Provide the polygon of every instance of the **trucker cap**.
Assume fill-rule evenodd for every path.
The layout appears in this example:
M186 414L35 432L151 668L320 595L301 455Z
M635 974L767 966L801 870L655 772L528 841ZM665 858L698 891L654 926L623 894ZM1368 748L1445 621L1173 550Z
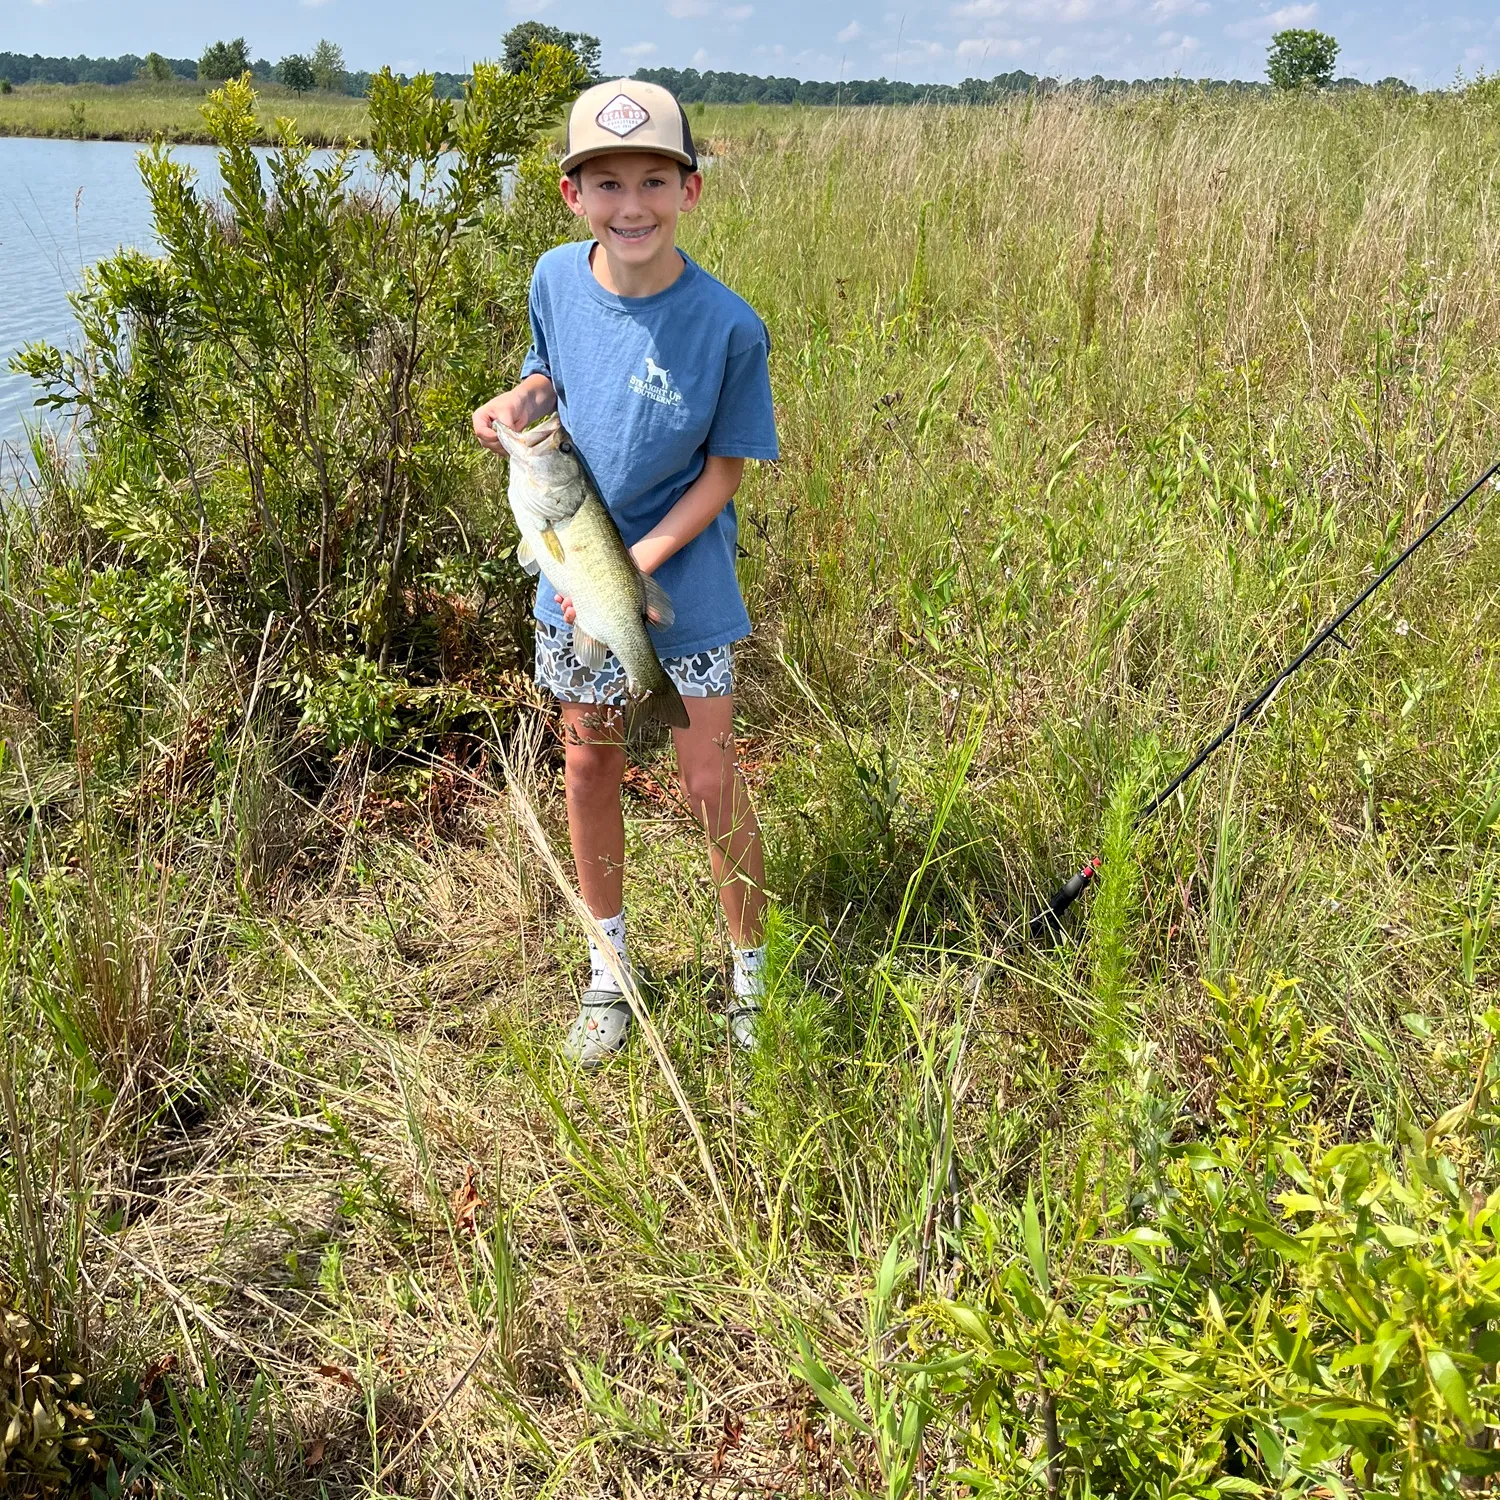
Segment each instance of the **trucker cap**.
M565 153L560 166L564 174L593 157L624 150L649 152L668 157L695 171L699 166L687 119L676 97L662 85L622 78L592 86L576 100L569 115Z

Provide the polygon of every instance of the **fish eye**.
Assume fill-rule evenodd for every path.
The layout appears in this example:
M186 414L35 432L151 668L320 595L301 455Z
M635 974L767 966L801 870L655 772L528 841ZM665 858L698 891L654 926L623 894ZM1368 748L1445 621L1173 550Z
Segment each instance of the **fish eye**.
M573 450L571 443L565 441L559 444L559 451L564 454L571 454Z

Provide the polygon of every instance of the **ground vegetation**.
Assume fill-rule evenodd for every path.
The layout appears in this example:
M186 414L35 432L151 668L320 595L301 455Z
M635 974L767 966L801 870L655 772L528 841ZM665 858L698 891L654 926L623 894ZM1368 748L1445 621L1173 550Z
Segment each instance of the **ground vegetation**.
M369 108L388 196L356 194L288 137L265 170L248 151L257 105L234 83L211 102L230 197L205 206L163 152L144 159L165 254L105 262L79 295L79 348L25 356L79 444L17 454L0 565L0 696L6 919L0 935L0 1427L8 1476L113 1496L325 1495L1460 1496L1493 1484L1500 1420L1496 1158L1499 549L1489 491L1151 823L1134 813L1238 702L1492 457L1500 389L1499 129L1488 93L1028 98L986 109L703 109L714 166L686 247L767 317L784 458L751 474L741 498L742 573L757 631L738 655L745 763L771 853L773 984L761 1051L736 1061L714 1016L727 956L697 832L653 743L632 755L628 899L652 1026L618 1067L579 1077L557 1057L585 949L565 889L557 742L525 679L527 601L503 504L503 470L465 439L464 408L517 368L531 260L566 232L543 139L577 59L552 52L550 73L480 75L462 121L422 86L382 80ZM1104 856L1099 888L1056 944L1028 936L1037 900L1092 853Z

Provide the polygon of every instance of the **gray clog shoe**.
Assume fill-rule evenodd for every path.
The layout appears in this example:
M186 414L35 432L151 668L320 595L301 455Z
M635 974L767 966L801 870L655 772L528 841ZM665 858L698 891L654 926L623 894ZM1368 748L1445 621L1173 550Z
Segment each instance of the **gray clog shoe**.
M617 991L590 989L582 995L580 1013L570 1029L562 1048L563 1056L583 1067L597 1067L616 1057L628 1044L633 1018L629 1002Z
M738 1049L748 1052L753 1051L757 1043L760 1012L760 1004L752 1000L740 1000L735 1003L726 1015L730 1039Z

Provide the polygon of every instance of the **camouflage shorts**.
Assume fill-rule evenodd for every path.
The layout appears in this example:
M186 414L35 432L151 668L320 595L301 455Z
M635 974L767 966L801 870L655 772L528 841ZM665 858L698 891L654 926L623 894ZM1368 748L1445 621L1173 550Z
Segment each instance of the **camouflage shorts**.
M623 704L626 700L626 674L615 654L607 653L603 667L595 673L581 662L572 650L571 631L540 620L535 622L535 679L539 687L559 701L605 704ZM715 697L731 695L733 688L732 647L728 644L685 655L663 658L663 666L684 697Z

